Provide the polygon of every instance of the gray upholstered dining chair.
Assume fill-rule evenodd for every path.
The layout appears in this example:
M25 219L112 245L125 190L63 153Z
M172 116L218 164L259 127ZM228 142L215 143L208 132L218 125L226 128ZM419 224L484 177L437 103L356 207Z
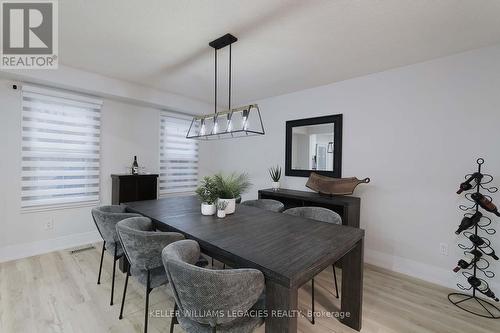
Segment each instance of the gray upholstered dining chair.
M193 265L201 253L198 243L192 240L183 240L168 245L162 252L163 263L176 301L177 319L182 328L189 333L236 332L240 333L251 332L263 323L264 319L258 316L245 316L235 317L234 313L246 313L265 309L265 298L263 294L264 286L264 276L260 271L253 269L242 269L212 270L198 267Z
M260 199L256 200L249 200L242 202L242 205L245 205L255 207L274 212L283 212L284 208L284 204L279 201L270 199Z
M114 287L115 281L116 261L123 256L123 252L116 230L116 224L122 220L131 217L137 217L142 215L137 214L127 213L125 210L125 206L113 205L97 207L92 209L91 213L96 226L104 242L103 243L101 255L97 284L100 284L104 253L106 250L113 255L113 262L112 281L110 305L113 305Z
M325 208L319 207L298 207L285 210L283 213L291 215L298 216L318 221L341 225L342 221L341 216L337 213L331 210ZM315 292L314 281L314 277L311 281L312 285L312 311L313 315L311 318L311 323L314 324L315 323L314 310L315 309L314 302ZM332 266L334 280L334 284L336 293L336 298L339 298L338 286L336 273L335 268L335 262Z
M116 226L120 240L124 250L125 255L129 262L128 271L125 281L119 318L122 319L129 275L134 276L139 282L146 287L145 302L145 313L144 332L147 332L148 325L149 295L153 289L164 285L168 282L163 265L161 254L164 247L173 242L184 239L182 234L174 232L163 232L155 231L151 220L146 217L132 217L119 222Z

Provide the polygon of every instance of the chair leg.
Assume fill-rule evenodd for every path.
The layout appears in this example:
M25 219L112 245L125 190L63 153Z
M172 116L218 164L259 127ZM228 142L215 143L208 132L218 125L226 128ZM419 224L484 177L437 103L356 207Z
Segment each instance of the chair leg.
M113 304L114 288L115 280L116 262L118 258L117 257L117 246L115 243L115 246L113 262L112 280L111 295L110 305L112 306Z
M103 258L105 250L105 246L106 242L104 241L103 243L101 256L100 260L100 264L97 283L99 286L100 282L101 272L102 270Z
M226 267L225 263L223 263L223 269L227 268Z
M215 259L211 258L211 266L213 270L214 264L214 260Z
M335 264L332 265L333 270L334 282L336 293L336 298L339 298L339 295L338 286L336 272L335 268Z
M310 281L312 281L312 293L311 291L312 299L312 311L311 322L314 326L315 322L315 293L314 278Z
M174 325L178 323L176 315L176 313L178 309L176 302L174 305L174 314L172 318L171 317L170 329L170 333L173 333L174 331Z
M147 282L146 291L145 310L145 318L144 329L144 333L147 333L148 324L149 308L149 294L151 290L150 287L150 272L148 269L147 274Z
M120 320L123 318L123 314L124 306L126 295L127 290L128 280L130 273L130 266L129 266L126 274L126 278L125 282L124 287L122 298L122 300L120 312L119 318Z

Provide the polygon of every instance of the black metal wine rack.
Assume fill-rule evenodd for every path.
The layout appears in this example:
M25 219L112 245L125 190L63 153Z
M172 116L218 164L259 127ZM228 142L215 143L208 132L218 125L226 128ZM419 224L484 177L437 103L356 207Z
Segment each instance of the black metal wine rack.
M465 286L461 283L457 283L457 287L465 292L463 293L449 293L448 298L451 303L465 311L485 318L500 319L500 308L483 298L491 297L497 301L496 297L487 296L483 294L485 285L489 290L489 285L486 280L494 278L495 274L490 268L490 263L488 259L494 259L486 255L476 256L477 251L484 253L484 249L491 250L491 241L485 237L493 235L497 232L492 225L492 218L483 214L478 222L468 229L462 232L466 239L467 244L459 243L458 247L463 250L465 255L474 256L473 264L466 268L460 271L467 282ZM482 178L474 180L475 184L471 188L466 190L465 198L471 203L464 205L459 205L459 209L464 212L464 217L470 217L479 212L486 212L472 197L473 193L483 194L481 192L495 193L499 190L496 186L487 185L493 183L493 176L481 173L482 166L484 163L484 159L480 158L476 160L477 166L477 173L482 175ZM472 277L481 282L481 288L471 285L468 280ZM471 235L474 237L478 237L482 240L483 244L478 246L469 239ZM492 200L491 196L484 194L482 195L491 202ZM465 176L466 180L471 178L474 174L469 174ZM472 290L472 293L465 293Z

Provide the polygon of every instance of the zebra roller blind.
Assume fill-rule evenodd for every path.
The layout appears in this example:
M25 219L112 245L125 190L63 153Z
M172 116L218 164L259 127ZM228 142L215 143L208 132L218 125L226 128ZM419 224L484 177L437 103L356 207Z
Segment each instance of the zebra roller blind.
M197 141L185 138L192 120L178 118L163 114L161 114L160 119L160 195L164 195L184 193L191 193L196 189L198 181L198 145Z
M21 207L24 209L89 202L95 202L99 201L100 179L100 113L102 101L95 99L36 87L22 86L22 136Z

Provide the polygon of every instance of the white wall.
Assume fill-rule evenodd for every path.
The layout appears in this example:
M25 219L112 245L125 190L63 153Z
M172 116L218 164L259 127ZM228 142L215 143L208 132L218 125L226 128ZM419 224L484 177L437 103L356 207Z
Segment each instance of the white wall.
M12 84L21 81L33 82L66 89L94 94L103 98L101 125L101 204L109 204L111 200L111 173L124 173L126 167L131 165L133 156L137 154L139 164L146 167L147 172L159 172L159 108L200 114L209 108L203 103L179 96L150 89L129 83L65 67L56 71L27 71L22 74L0 73L0 96L0 182L1 186L0 199L0 262L13 259L89 243L99 239L90 214L91 207L72 208L39 212L21 213L20 206L21 122L21 103L20 90L12 90ZM44 226L49 221L53 221L54 226L53 230L45 230Z
M271 187L267 169L274 164L284 165L285 121L296 119L342 113L344 117L343 140L343 176L371 177L372 183L358 186L355 195L362 198L361 225L366 231L366 261L444 285L455 286L455 275L451 271L459 257L454 231L462 217L456 206L463 201L455 192L465 173L475 171L475 159L480 156L486 159L485 171L497 176L496 184L500 184L500 157L498 145L500 140L500 46L482 49L303 91L257 101L261 110L266 132L266 136L217 141L203 142L201 148L201 174L210 174L219 171L248 171L255 186L243 198L256 198L258 189ZM281 187L305 190L306 177L283 177ZM439 251L441 242L449 244L450 256L442 256ZM500 235L492 236L494 246L500 253ZM500 274L500 265L493 263L493 269ZM500 232L500 218L494 224ZM500 206L500 195L496 195L496 201Z
M192 114L201 114L213 108L205 103L190 98L140 85L73 68L62 65L56 70L0 70L0 78L33 83L70 90L123 101L135 105L143 105L180 112Z

